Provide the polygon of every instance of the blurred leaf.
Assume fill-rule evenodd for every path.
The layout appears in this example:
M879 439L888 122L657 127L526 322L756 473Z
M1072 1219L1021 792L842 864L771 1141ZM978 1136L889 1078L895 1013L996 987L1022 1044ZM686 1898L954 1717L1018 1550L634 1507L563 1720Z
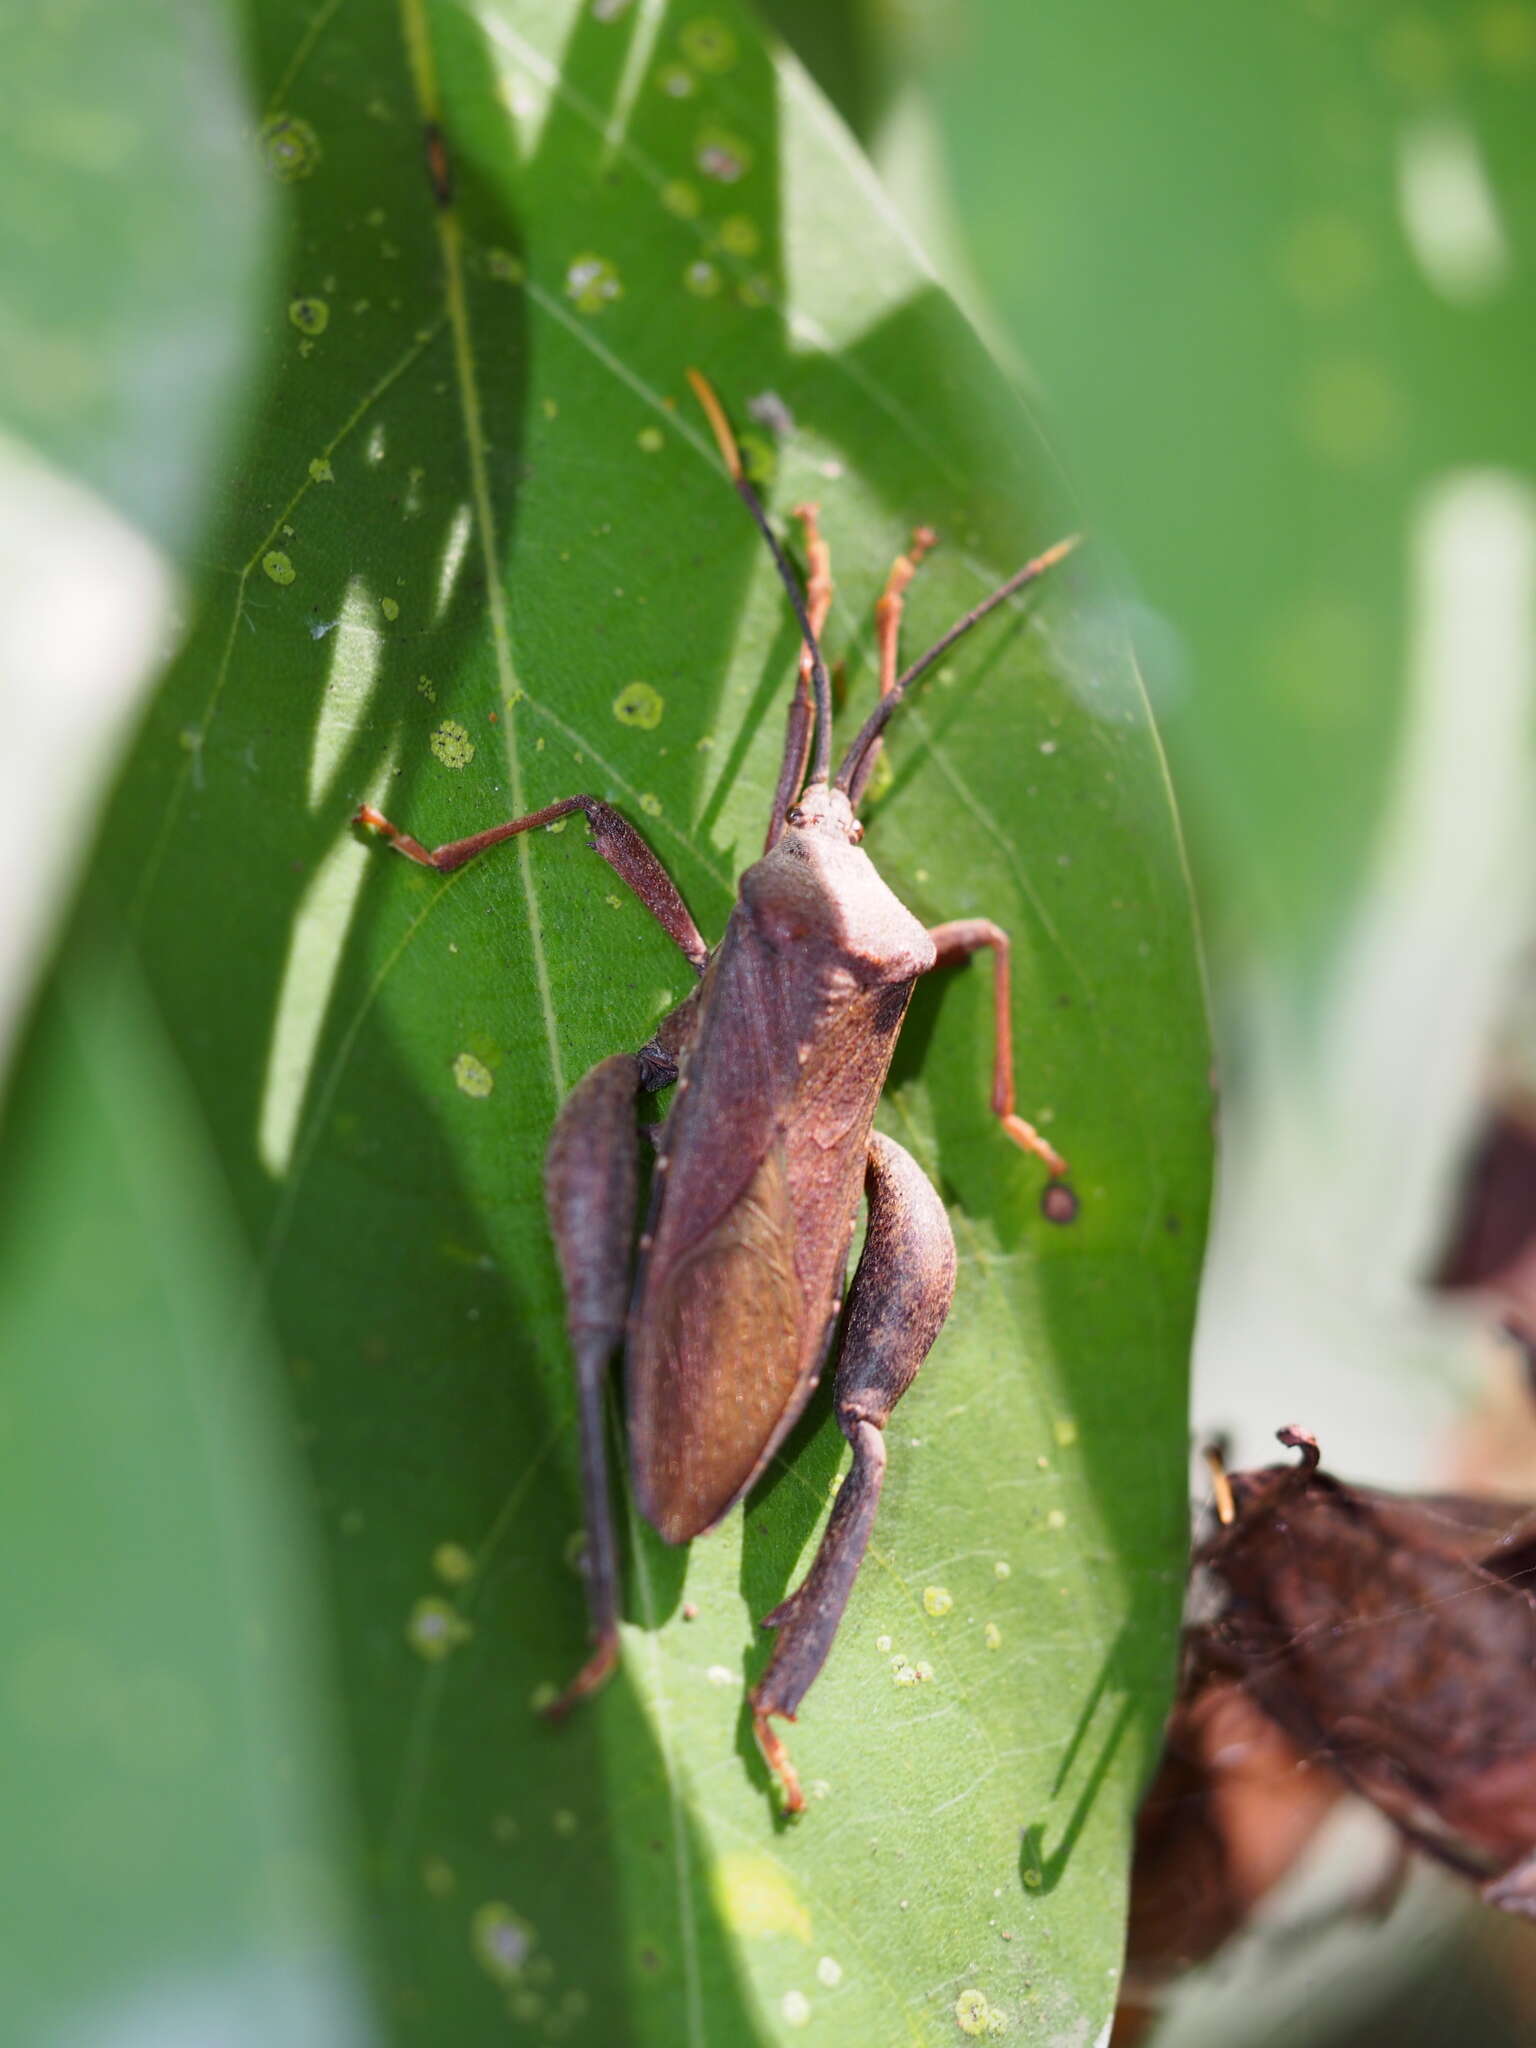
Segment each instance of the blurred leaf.
M933 38L931 69L970 251L1047 389L1093 510L1092 524L1124 546L1154 612L1140 636L1196 836L1197 871L1234 947L1318 973L1374 858L1407 718L1410 608L1431 640L1442 611L1414 580L1434 573L1418 532L1442 491L1487 464L1529 480L1536 449L1525 379L1536 329L1536 201L1528 101L1536 68L1536 14L1525 4L1392 10L1334 4L1212 13L1191 0L1153 11L1127 0L1021 10L1004 0L968 0ZM1486 801L1476 775L1530 737L1498 714L1492 593L1479 593L1484 633L1462 628L1449 657L1470 716L1454 798L1473 817ZM1525 512L1483 495L1438 542L1441 560L1463 533L1476 560L1523 546L1527 563L1511 629L1529 669L1529 490Z
M0 1354L4 1359L8 1578L0 1727L7 1760L10 1872L0 1924L0 1971L9 2041L173 2048L282 2041L297 2048L347 2048L368 2038L343 1875L345 1850L296 1456L271 1386L271 1360L251 1320L251 1278L232 1240L225 1200L151 1012L122 963L82 942L44 1005L12 1116L0 1205Z
M108 824L89 914L127 924L232 1183L290 1374L326 1533L381 1959L401 2040L499 2040L509 2014L568 2041L787 2040L812 2015L826 2038L947 2042L1003 2013L1013 2026L1090 2039L1112 2001L1130 1802L1156 1741L1183 1574L1184 1375L1209 1167L1204 1026L1185 880L1159 759L1127 652L1083 569L955 653L899 729L867 843L896 889L926 918L990 913L1015 933L1022 1102L1070 1151L1085 1212L1066 1232L1039 1217L1040 1177L989 1116L989 980L984 963L918 994L884 1114L950 1200L963 1262L955 1316L899 1417L876 1551L794 1741L813 1811L785 1829L744 1726L741 1684L767 1653L756 1623L809 1560L842 1453L823 1398L743 1517L681 1555L632 1526L626 1667L592 1708L556 1732L530 1709L582 1656L576 1445L559 1297L539 1196L540 1157L558 1099L591 1060L646 1037L688 970L570 829L441 881L354 839L345 821L367 796L431 843L586 786L615 799L650 833L712 936L760 842L796 645L769 568L685 394L684 365L705 365L740 420L773 391L797 423L782 444L750 434L778 512L819 496L841 591L829 633L855 716L873 688L871 610L893 553L920 518L947 537L912 598L913 647L1071 521L1025 419L976 342L915 261L859 157L796 69L774 70L744 13L508 3L403 9L404 26L359 9L253 6L266 157L289 208L289 274L268 308L278 367L230 492L191 642L155 707ZM453 203L422 161L424 119L445 133Z
M98 0L5 10L2 16L9 112L0 129L0 531L0 688L7 742L0 754L0 864L11 878L0 933L0 1062L87 841L101 783L111 772L138 693L161 666L175 626L176 570L193 551L216 457L226 450L248 361L265 210L259 173L244 142L244 93L228 10L221 0L151 0L129 9Z

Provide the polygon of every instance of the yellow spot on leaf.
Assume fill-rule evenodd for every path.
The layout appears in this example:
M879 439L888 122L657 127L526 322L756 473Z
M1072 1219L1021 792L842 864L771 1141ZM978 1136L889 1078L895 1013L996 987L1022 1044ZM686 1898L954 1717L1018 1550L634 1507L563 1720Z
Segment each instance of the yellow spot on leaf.
M953 1594L946 1587L931 1585L924 1589L922 1599L925 1610L931 1617L938 1618L946 1615L952 1611L954 1604Z
M714 18L702 17L689 22L681 31L679 42L684 55L700 72L720 73L729 69L736 61L737 46L735 37L724 24Z
M623 288L615 265L609 259L585 252L573 259L566 273L566 291L580 312L591 314L598 312L623 295Z
M688 265L684 272L684 281L688 290L696 296L706 298L718 296L722 281L719 271L714 265L702 258Z
M520 1975L533 1944L534 1933L531 1927L503 1901L489 1901L477 1908L471 1920L471 1942L476 1957L488 1974L500 1982L512 1984Z
M311 459L308 468L311 480L317 483L328 483L334 481L334 471L328 458L319 457Z
M786 1874L775 1861L755 1850L728 1851L715 1866L712 1883L718 1909L736 1932L748 1936L790 1935L808 1944L811 1938L811 1915Z
M312 126L300 118L285 114L275 114L262 127L260 140L263 159L269 172L281 182L290 183L309 177L318 166L321 156L319 140Z
M431 749L438 759L450 769L461 770L474 759L475 748L465 727L456 721L444 720L433 732L430 738Z
M390 597L383 597L380 602L380 607L386 621L393 622L398 619L400 608L398 602Z
M702 198L697 188L685 180L673 180L664 185L660 195L663 206L678 218L688 220L696 219L702 210Z
M446 1601L433 1595L418 1600L412 1610L406 1631L409 1644L428 1662L441 1662L473 1634L471 1625Z
M494 1086L494 1077L489 1068L471 1052L464 1051L457 1056L453 1064L453 1073L456 1084L462 1092L473 1098L482 1099L490 1094Z
M665 437L661 429L655 426L649 426L640 430L636 437L637 444L645 453L658 453L665 445Z
M263 571L271 581L280 586L290 585L295 579L296 572L288 555L280 550L273 550L265 554L262 561Z
M613 714L620 723L644 730L654 730L660 723L664 709L664 697L651 685L643 681L635 681L625 686L613 700Z
M289 321L302 333L309 336L318 335L326 329L329 319L329 306L323 299L312 297L300 297L292 300L288 308Z
M437 1575L447 1584L456 1586L464 1583L473 1575L474 1561L470 1552L461 1545L451 1541L442 1543L434 1550L432 1562Z

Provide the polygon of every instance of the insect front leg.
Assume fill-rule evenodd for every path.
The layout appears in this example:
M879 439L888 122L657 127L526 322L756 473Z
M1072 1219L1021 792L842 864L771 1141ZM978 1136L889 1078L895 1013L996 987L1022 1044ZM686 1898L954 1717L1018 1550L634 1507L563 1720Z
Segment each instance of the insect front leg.
M709 950L671 876L639 832L612 806L586 793L557 801L537 811L430 850L397 827L370 805L362 805L352 821L384 838L402 856L442 873L451 873L505 840L551 824L578 810L585 814L593 836L587 842L628 886L701 974L707 961Z
M1033 1153L1046 1164L1057 1184L1063 1182L1068 1170L1067 1162L1031 1124L1016 1114L1012 1048L1010 950L1007 933L987 919L963 919L936 926L928 933L937 948L936 969L960 963L984 947L994 953L994 1078L992 1107L1007 1134L1023 1149ZM1069 1188L1058 1184L1047 1191L1044 1207L1049 1221L1070 1222L1077 1214L1077 1199Z
M836 1414L854 1453L815 1559L803 1583L763 1621L778 1631L771 1662L749 1696L762 1755L782 1786L788 1811L802 1811L805 1802L796 1775L769 1716L795 1719L801 1701L826 1661L867 1547L882 1488L886 1459L883 1428L940 1331L954 1293L956 1254L947 1214L935 1190L909 1153L879 1133L871 1138L866 1173L869 1220L865 1247L854 1279L835 1385Z

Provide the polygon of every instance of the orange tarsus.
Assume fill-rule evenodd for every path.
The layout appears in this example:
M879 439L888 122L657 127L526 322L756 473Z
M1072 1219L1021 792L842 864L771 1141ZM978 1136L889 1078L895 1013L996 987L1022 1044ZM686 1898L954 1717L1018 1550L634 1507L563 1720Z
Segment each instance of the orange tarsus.
M721 403L710 384L699 371L691 367L686 370L687 378L710 425L726 468L734 482L743 476L743 467L735 438Z
M600 1640L591 1656L560 1696L541 1710L545 1718L553 1722L560 1722L580 1700L599 1689L617 1665L619 1654L619 1642L616 1636Z
M767 1767L779 1783L784 1796L785 1812L798 1815L806 1810L806 1801L799 1779L782 1741L770 1725L767 1715L754 1708L754 1734Z

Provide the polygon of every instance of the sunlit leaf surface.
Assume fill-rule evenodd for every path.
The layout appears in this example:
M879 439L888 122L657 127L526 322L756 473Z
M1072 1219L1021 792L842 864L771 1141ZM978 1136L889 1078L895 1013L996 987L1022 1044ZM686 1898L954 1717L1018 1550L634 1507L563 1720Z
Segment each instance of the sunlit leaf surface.
M988 1111L990 982L984 961L918 993L882 1115L949 1200L962 1264L954 1317L894 1423L886 1505L840 1641L793 1734L812 1810L785 1825L743 1722L742 1687L767 1654L757 1623L809 1561L843 1457L822 1397L747 1510L689 1552L668 1552L628 1513L625 1665L605 1694L558 1731L533 1710L584 1654L573 1401L538 1174L554 1108L593 1059L646 1038L689 970L571 828L517 844L444 882L353 836L350 810L371 799L430 844L584 788L614 800L649 834L712 937L761 838L796 643L770 569L687 394L684 366L703 365L743 426L777 514L819 500L839 587L828 636L856 719L873 691L871 611L892 555L918 520L944 535L908 614L914 648L1072 522L1072 509L1020 407L928 276L836 120L734 7L496 4L253 8L266 156L287 213L288 273L270 302L271 386L229 486L192 640L155 708L108 825L89 914L128 922L232 1183L278 1336L322 1522L385 2006L401 2040L613 2042L947 2042L987 2032L1088 2043L1113 2000L1128 1812L1159 1721L1183 1566L1185 1364L1208 1176L1206 1045L1185 878L1140 690L1089 560L953 654L897 730L866 846L921 916L992 915L1015 935L1021 1106L1070 1154L1084 1212L1066 1231L1040 1217L1041 1171L1004 1141Z

